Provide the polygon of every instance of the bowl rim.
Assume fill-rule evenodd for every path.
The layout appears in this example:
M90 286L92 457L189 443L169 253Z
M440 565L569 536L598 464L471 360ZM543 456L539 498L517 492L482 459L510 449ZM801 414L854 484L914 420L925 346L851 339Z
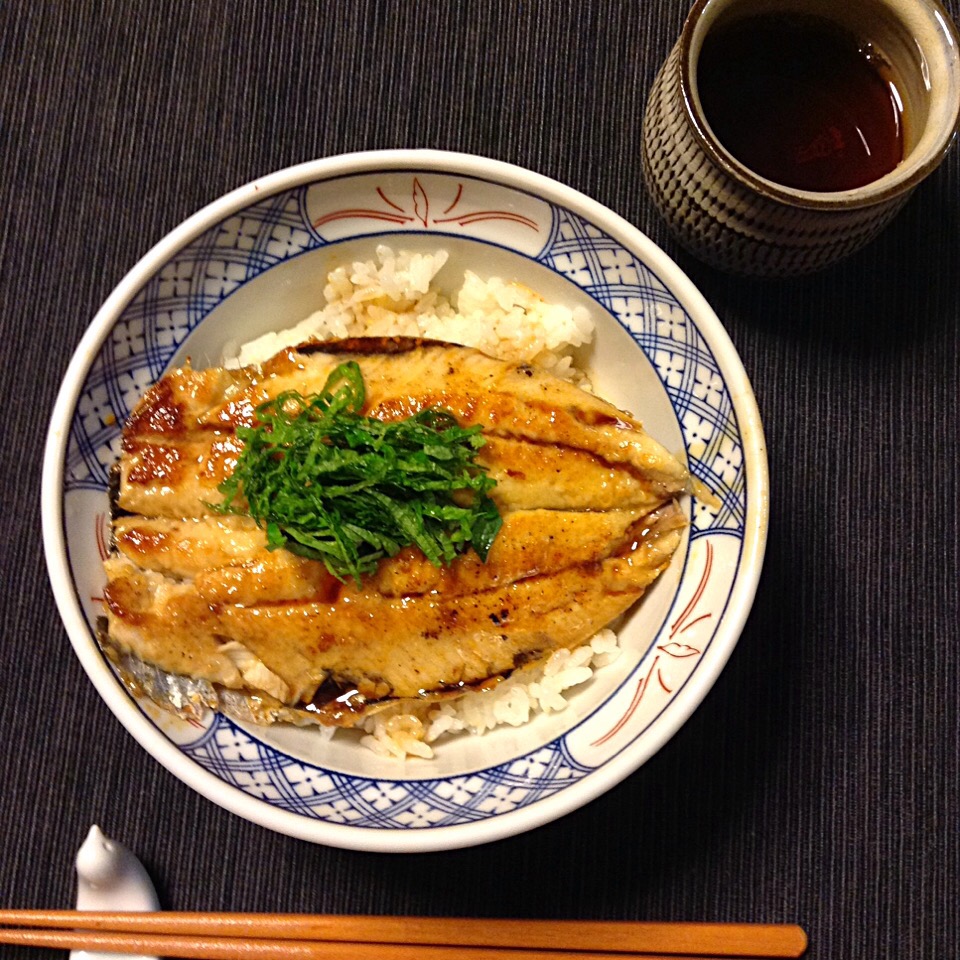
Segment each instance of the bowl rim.
M633 773L674 736L711 689L740 638L758 586L766 544L769 510L768 471L763 430L753 390L731 339L705 298L672 259L631 223L598 202L556 180L513 164L472 154L417 148L353 152L307 161L247 182L201 208L164 236L127 273L99 308L83 335L64 374L50 418L44 450L41 493L42 532L48 572L59 612L73 649L104 702L135 740L172 774L212 802L259 825L292 837L342 848L375 852L426 852L462 848L506 838L551 822L589 803ZM482 821L412 830L364 829L307 818L272 806L231 786L190 759L142 713L108 668L94 641L73 589L67 553L62 492L69 427L85 378L117 319L146 282L178 251L212 226L249 205L291 188L344 176L400 169L471 176L525 192L579 213L644 260L700 326L706 322L709 346L721 365L744 442L744 468L751 495L745 520L740 571L732 586L718 654L698 669L672 705L670 716L658 721L657 733L627 747L572 786L535 803ZM403 783L402 769L395 779Z

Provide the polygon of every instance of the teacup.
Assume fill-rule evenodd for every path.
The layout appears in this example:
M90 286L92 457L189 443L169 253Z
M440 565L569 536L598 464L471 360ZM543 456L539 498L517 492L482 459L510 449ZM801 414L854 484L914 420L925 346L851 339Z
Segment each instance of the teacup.
M955 137L960 116L960 35L944 8L935 0L697 0L686 20L679 39L656 78L646 106L643 128L643 167L645 180L656 206L683 245L706 263L732 272L760 276L786 276L812 272L848 256L872 239L899 211L917 185L938 167ZM864 134L867 124L856 111L844 114L844 121L814 117L806 139L791 131L804 129L806 116L794 121L786 103L780 111L775 101L753 107L747 105L776 89L768 73L780 69L780 61L800 64L789 68L802 72L804 51L816 68L810 71L813 82L823 84L822 45L852 45L854 84L864 82L888 104L873 110L894 143L871 142ZM727 47L731 67L751 62L747 51L757 29L758 74L739 77L749 94L742 100L714 96L735 91L736 77L714 63ZM798 103L809 112L819 97L833 111L841 91L805 89ZM849 147L858 149L862 162L847 154L843 176L829 162ZM898 152L885 167L880 156L887 147ZM773 38L780 37L780 47L765 56ZM761 105L773 110L764 120Z

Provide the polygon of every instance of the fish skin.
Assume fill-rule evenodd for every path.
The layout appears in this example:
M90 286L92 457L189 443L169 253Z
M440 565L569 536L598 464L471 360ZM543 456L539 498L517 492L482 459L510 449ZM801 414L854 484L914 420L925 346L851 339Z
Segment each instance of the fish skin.
M560 648L575 648L632 605L668 564L681 536L684 520L678 509L671 507L649 523L640 520L642 537L605 559L572 565L468 593L429 592L388 596L370 586L345 588L335 602L208 603L195 581L173 581L156 574L145 574L124 557L108 561L108 632L114 643L173 673L185 673L235 688L243 686L239 677L230 674L231 659L218 652L225 641L239 642L301 697L310 697L322 680L331 675L339 684L354 685L366 699L418 697L425 691L481 681Z
M194 577L206 570L257 559L267 553L265 534L251 517L232 515L197 517L150 517L134 515L117 517L113 524L113 545L119 553L143 568L179 579Z
M246 604L294 600L335 599L338 594L348 595L347 587L330 575L321 561L300 557L283 550L269 550L265 532L251 518L240 516L181 518L120 517L114 524L114 544L118 552L139 567L178 580L193 578L202 597L212 603L234 602ZM430 592L456 596L572 566L602 561L624 547L644 513L636 510L614 510L601 512L538 510L509 511L485 561L470 551L449 567L436 567L415 547L406 547L396 556L382 560L370 581L383 596L408 596Z
M107 562L105 642L126 658L222 688L260 697L227 649L239 647L285 696L254 714L290 720L325 681L354 687L373 704L396 698L429 698L461 685L479 684L562 647L575 648L634 604L670 561L686 521L674 500L692 486L686 468L644 432L639 421L609 403L530 366L496 360L468 347L406 338L368 338L305 345L283 351L259 368L172 371L147 392L123 431L117 507L134 515L115 517L113 535L115 554ZM332 371L347 358L358 361L366 387L365 415L394 420L434 405L448 408L463 426L480 424L486 441L477 460L499 482L492 495L505 520L485 564L470 552L438 570L412 547L385 561L360 587L332 579L321 563L267 548L263 531L250 518L215 514L219 484L232 473L240 448L235 429L253 423L257 405L285 391L320 392ZM357 717L329 714L321 722L352 724Z
M681 531L674 529L637 553L523 579L493 589L449 597L429 595L386 597L370 592L351 598L351 603L270 605L256 608L232 606L223 609L228 633L238 639L291 686L304 687L304 678L287 670L304 652L310 669L320 665L340 684L353 685L368 699L419 697L423 691L473 683L508 672L532 658L541 658L556 650L577 647L631 606L662 571L679 542Z
M639 420L605 401L530 365L500 361L471 348L410 338L364 338L308 344L285 350L263 365L260 375L247 370L227 371L218 380L187 368L171 373L148 393L145 403L134 411L124 435L124 445L170 435L181 437L197 429L225 433L253 423L255 407L285 391L298 390L304 394L321 392L331 372L346 359L356 360L363 375L367 393L362 413L382 420L404 419L426 408L438 406L448 409L462 426L481 425L487 434L586 450L612 464L627 464L677 493L689 491L690 480L685 467L644 431Z
M567 446L528 442L520 439L487 435L476 460L498 484L491 494L498 507L505 509L542 508L562 510L607 510L626 508L650 511L676 493L672 486L647 477L627 464L613 464L586 450Z
M199 436L187 435L126 439L119 463L119 485L118 506L123 510L148 516L202 516L215 512L211 504L218 504L224 499L218 488L234 471L242 445L233 433Z
M108 631L111 642L123 650L132 650L142 659L173 673L198 677L233 688L242 685L242 679L232 660L222 650L222 639L217 632L216 614L190 583L178 582L141 570L124 557L110 557L104 563L107 579L104 594Z
M249 517L228 515L194 518L122 517L115 520L113 540L117 553L141 568L174 580L193 580L200 595L209 603L245 603L332 598L340 584L320 562L297 556L284 550L268 550L265 532Z
M312 365L304 358L326 358L317 370L331 369L348 357L357 360L370 383L364 413L379 419L406 417L428 406L441 406L450 411L461 425L480 424L489 435L512 437L588 450L611 463L629 464L642 472L645 477L671 486L677 492L689 491L689 477L684 466L644 431L640 420L602 399L529 364L517 364L495 359L475 349L440 342L398 338L364 338L302 345L292 358L275 360L281 365L289 361L306 374ZM440 388L426 388L425 384L436 383L438 370L442 376Z
M490 493L499 510L542 508L568 510L608 510L622 507L651 510L677 492L672 486L650 479L628 464L611 464L587 450L487 435L476 460L498 484ZM217 486L233 472L241 445L232 432L223 434L196 430L173 437L157 435L128 443L119 463L120 485L118 505L124 510L146 516L175 518L208 516L215 512L212 506L224 500Z

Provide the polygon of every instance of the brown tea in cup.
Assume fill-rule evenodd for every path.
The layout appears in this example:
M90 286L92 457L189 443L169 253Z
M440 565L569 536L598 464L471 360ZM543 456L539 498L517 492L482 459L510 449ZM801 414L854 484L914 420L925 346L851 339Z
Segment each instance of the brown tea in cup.
M644 110L642 168L652 201L682 244L706 262L738 274L791 277L833 264L864 246L896 215L916 187L938 167L954 139L960 117L960 34L939 0L695 0L678 39L656 77Z
M703 44L697 67L697 80L704 116L720 143L750 169L775 183L815 192L840 191L862 186L887 174L903 159L903 100L889 64L866 43L824 18L800 13L764 12L738 20L710 32Z

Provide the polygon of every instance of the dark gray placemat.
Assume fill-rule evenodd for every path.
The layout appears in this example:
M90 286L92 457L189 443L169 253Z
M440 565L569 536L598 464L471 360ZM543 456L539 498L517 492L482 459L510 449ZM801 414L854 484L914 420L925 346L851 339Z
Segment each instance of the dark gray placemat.
M957 437L960 355L960 158L956 152L872 247L823 275L789 282L748 282L717 274L678 251L645 196L639 172L640 120L646 91L687 10L684 2L551 2L47 3L0 5L0 311L4 332L0 401L7 423L0 454L5 500L0 525L4 642L1 836L6 837L0 903L21 906L69 906L73 898L72 856L93 821L141 854L169 908L734 920L801 921L812 935L811 958L948 957L958 943L958 602ZM68 358L97 307L136 259L189 213L242 182L292 163L345 151L396 146L451 148L511 161L562 180L618 211L672 253L716 308L752 377L766 427L772 478L770 544L756 608L734 657L704 704L673 741L640 771L589 807L530 834L470 851L393 857L321 848L249 825L195 794L151 760L101 704L69 647L47 585L39 533L39 477L46 420ZM3 956L40 956L10 948Z

